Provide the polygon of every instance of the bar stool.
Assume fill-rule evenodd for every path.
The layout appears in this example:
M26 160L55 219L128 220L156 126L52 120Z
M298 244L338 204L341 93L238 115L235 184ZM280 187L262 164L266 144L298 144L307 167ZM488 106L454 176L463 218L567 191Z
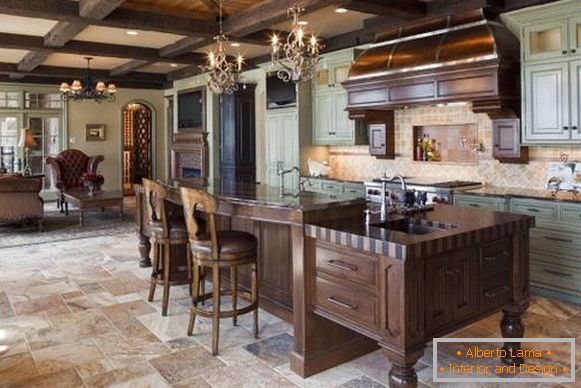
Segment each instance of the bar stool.
M181 188L182 203L189 237L192 265L192 305L187 335L193 334L196 315L212 318L212 352L214 356L218 354L219 332L219 319L232 317L235 326L238 316L254 311L254 336L258 339L258 290L257 239L252 234L240 231L217 231L214 217L218 204L217 200L211 195L203 191L185 188ZM237 287L238 267L252 265L251 289L250 293ZM199 290L202 269L210 269L212 274L212 292L204 293ZM195 215L199 205L206 212L209 232L202 231ZM220 269L230 269L231 290L221 290ZM232 295L232 310L220 311L221 296ZM201 308L197 304L212 298L212 309ZM237 307L238 296L250 303L241 309Z
M178 245L188 245L188 238L187 229L183 218L171 217L167 209L165 202L167 195L167 191L165 187L157 182L144 178L142 181L145 194L145 208L146 220L149 228L143 229L149 231L149 236L153 247L152 268L148 301L153 301L156 285L158 284L164 286L162 305L162 316L167 316L169 298L170 286L179 285L190 284L191 282L189 275L184 279L172 279L170 261L173 248ZM188 252L188 272L191 265Z

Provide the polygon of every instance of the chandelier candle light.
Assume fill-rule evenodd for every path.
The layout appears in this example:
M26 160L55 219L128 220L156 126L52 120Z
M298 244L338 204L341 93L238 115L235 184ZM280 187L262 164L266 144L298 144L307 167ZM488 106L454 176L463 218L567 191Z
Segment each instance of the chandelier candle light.
M222 8L223 0L220 0L219 7L219 35L214 37L217 43L216 50L208 53L208 64L200 67L202 71L207 72L209 77L208 85L214 94L231 94L238 90L238 83L242 67L244 61L242 55L238 54L234 61L230 61L227 55L225 48L227 46L228 38L223 32L223 12Z
M90 72L90 63L93 58L91 57L84 57L87 61L87 66L86 73L82 81L77 79L73 81L72 86L65 82L62 83L60 87L60 95L62 100L66 102L70 101L93 100L99 103L106 101L111 102L115 100L117 90L115 85L111 83L107 85L102 81L95 82Z
M292 17L292 22L291 29L285 41L275 34L271 37L272 57L272 62L273 66L281 66L277 73L278 77L285 82L298 82L311 80L315 74L316 66L320 59L320 53L322 46L315 35L306 31L306 22L300 20L300 14L305 10L296 4L287 11L287 15Z

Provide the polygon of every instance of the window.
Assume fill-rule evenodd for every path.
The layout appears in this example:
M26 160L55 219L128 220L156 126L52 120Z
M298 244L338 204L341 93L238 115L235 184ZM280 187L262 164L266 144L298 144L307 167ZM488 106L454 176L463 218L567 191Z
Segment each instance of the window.
M19 108L20 106L20 93L18 92L4 92L0 91L0 108Z
M25 108L56 109L62 109L62 102L58 93L30 93L28 91L25 95Z

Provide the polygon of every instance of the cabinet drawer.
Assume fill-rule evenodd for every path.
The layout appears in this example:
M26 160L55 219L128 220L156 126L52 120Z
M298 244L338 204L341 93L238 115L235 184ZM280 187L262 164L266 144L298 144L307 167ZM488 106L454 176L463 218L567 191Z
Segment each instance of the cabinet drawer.
M533 286L548 288L577 296L581 296L581 271L567 269L554 265L531 261L531 282Z
M481 269L481 276L485 277L487 276L496 274L501 272L505 274L508 270L508 264L510 252L510 246L507 239L483 246L481 249L480 265Z
M379 316L378 301L377 297L358 289L317 277L316 284L316 293L315 302L316 308L341 319L365 326L370 328L377 329L379 325Z
M557 219L558 211L558 204L549 202L541 201L535 201L535 202L523 200L516 199L512 199L510 205L512 213L525 214L525 215L534 216L538 221L542 223L543 219L550 221Z
M561 220L565 222L579 224L581 227L581 206L577 205L562 204L561 207L560 216Z
M341 246L341 250L336 250L329 245L318 242L316 250L316 258L317 270L322 271L339 278L347 280L369 287L377 288L378 264L378 260L376 256L369 254L362 254L354 252L347 248Z
M509 277L508 270L481 278L481 288L480 299L481 305L485 308L489 308L501 305L509 301Z
M493 211L497 210L497 205L498 198L491 198L471 196L457 196L455 199L455 206L461 207L479 209Z
M338 182L328 181L322 181L321 184L321 191L328 194L342 194L342 184Z
M343 192L344 194L353 195L359 197L365 197L365 189L363 185L362 184L348 183L343 183Z
M306 183L304 183L304 187L305 191L320 192L321 190L321 184L320 180L316 179L307 179L301 178L301 180Z

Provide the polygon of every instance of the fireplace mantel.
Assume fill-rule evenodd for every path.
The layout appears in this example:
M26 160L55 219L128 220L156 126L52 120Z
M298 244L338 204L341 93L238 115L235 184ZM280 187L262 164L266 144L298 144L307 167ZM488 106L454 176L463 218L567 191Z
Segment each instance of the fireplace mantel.
M171 178L177 181L194 183L207 181L208 175L208 151L207 132L187 132L173 134L171 141L172 163Z

